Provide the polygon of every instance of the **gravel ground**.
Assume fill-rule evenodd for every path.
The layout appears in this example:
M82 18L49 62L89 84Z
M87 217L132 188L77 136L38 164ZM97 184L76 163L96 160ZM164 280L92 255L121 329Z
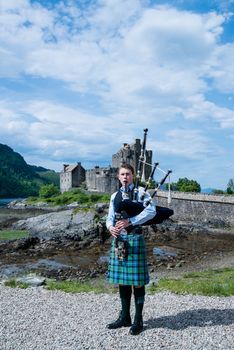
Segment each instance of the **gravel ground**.
M120 305L118 295L101 294L97 295L93 293L69 294L57 291L48 291L40 287L23 290L7 288L0 284L0 350L55 350L104 349L108 350L121 349L137 349L198 350L221 349L225 350L234 349L233 333L234 329L234 298L229 297L225 298L196 296L187 295L181 296L169 293L163 293L152 295L147 295L144 311L144 330L139 336L132 336L128 334L128 328L123 328L116 330L107 330L105 325L115 319Z

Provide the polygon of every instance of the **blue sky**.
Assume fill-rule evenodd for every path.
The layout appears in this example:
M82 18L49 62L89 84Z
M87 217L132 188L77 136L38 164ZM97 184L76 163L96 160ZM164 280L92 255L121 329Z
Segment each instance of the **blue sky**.
M144 128L149 128L147 148L153 150L154 161L160 161L160 168L173 170L172 180L177 181L181 176L197 180L203 188L210 187L225 189L229 179L234 176L234 95L234 0L216 0L175 0L170 1L130 0L54 1L0 0L0 142L8 145L23 155L27 162L60 171L63 163L81 162L86 169L96 165L105 166L111 164L111 155L117 151L124 142L131 143L137 138L142 138Z

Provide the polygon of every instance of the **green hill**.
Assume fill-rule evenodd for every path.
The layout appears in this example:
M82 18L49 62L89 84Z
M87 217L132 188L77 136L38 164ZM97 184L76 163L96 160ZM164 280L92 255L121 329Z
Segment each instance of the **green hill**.
M52 170L47 169L42 167L32 166L26 163L23 157L18 153L13 151L10 147L6 145L0 144L0 198L8 197L11 198L16 197L20 197L37 196L39 192L40 187L45 184L52 183L58 186L59 184L59 174Z

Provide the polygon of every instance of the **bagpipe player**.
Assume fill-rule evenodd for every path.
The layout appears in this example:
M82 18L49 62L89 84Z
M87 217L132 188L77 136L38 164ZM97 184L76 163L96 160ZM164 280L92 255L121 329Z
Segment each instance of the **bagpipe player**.
M135 203L134 203L134 183L133 185L134 170L132 166L128 164L122 164L118 171L118 178L121 184L121 188L111 196L108 215L106 225L113 238L112 243L109 262L107 278L109 283L118 284L121 303L121 310L118 319L107 325L108 329L116 329L122 327L130 327L130 335L138 335L143 329L143 319L142 315L145 296L145 285L149 283L149 276L146 252L145 241L142 232L142 225L156 216L156 207L151 199L150 194L141 187L135 189L135 194L140 205L141 209L134 212ZM132 323L130 312L130 308L132 293L134 294L135 306L135 315ZM123 211L123 204L125 209Z

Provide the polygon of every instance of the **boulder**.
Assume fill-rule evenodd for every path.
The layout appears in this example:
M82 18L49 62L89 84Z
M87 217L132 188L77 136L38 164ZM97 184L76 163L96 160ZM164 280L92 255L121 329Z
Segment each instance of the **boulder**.
M90 236L88 235L98 233L97 226L94 220L95 216L95 211L93 210L73 212L73 210L65 210L63 211L50 213L41 215L34 217L29 218L25 220L21 220L13 224L13 229L22 230L26 230L37 237L49 239L53 237L66 236L71 236L75 235L81 237Z
M19 283L25 284L32 287L36 287L44 285L46 283L46 279L44 277L38 276L31 274L32 275L22 276L16 279L16 282Z
M11 202L7 205L7 208L12 209L25 209L27 206L26 202L24 201L26 200L15 200Z

